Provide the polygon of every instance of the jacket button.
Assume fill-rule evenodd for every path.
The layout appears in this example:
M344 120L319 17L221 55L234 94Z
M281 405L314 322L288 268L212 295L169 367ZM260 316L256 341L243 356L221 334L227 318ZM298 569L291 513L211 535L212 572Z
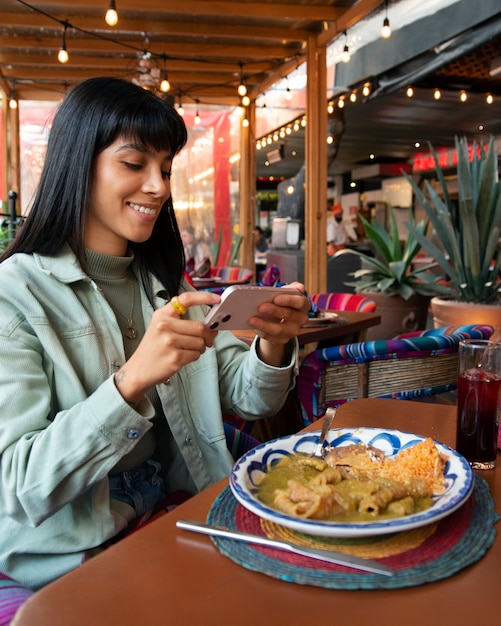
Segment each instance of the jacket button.
M191 437L187 436L185 438L185 443L187 446L191 446L192 445L192 441Z
M128 439L134 440L139 438L141 434L141 431L138 429L132 429L128 431L127 436Z

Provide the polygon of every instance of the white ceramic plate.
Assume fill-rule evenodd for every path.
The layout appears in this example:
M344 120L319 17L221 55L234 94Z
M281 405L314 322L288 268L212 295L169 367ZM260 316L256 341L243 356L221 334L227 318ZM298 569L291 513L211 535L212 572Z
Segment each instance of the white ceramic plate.
M308 327L321 326L329 324L340 321L341 319L337 313L326 311L320 311L318 315L312 318L308 318L307 322L302 327Z
M299 532L313 535L337 537L360 537L386 534L416 528L438 520L452 513L468 498L472 491L474 479L473 471L464 457L444 444L435 442L440 452L448 457L445 469L445 475L447 486L445 493L434 497L434 504L427 510L411 515L384 521L343 523L302 519L284 514L265 505L257 498L257 485L267 471L284 456L299 452L310 453L315 449L319 436L319 430L308 433L288 436L264 443L246 453L234 466L230 476L230 487L237 500L250 511L263 518ZM335 447L352 443L361 443L370 444L384 451L387 456L394 456L402 449L415 445L426 438L419 435L393 430L386 430L374 428L359 428L357 429L334 429L329 432L326 440L330 445Z

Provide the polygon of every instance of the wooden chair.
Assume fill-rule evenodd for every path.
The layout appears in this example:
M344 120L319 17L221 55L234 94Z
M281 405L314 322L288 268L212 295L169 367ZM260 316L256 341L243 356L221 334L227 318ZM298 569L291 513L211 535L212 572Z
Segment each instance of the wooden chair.
M355 343L315 350L304 358L300 366L297 382L298 395L305 424L311 423L323 415L328 407L335 407L358 398L376 397L402 399L413 399L435 397L438 401L438 395L457 389L459 342L464 339L489 339L494 329L490 326L477 324L406 333L394 339Z

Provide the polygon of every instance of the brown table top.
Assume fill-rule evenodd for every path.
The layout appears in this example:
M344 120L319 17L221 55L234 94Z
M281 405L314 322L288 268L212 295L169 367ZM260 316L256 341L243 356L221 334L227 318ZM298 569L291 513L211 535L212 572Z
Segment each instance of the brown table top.
M350 311L335 311L345 322L341 321L338 323L328 323L313 327L303 327L298 336L298 341L301 346L321 341L342 338L348 336L356 336L371 327L381 324L381 316L377 313L370 313ZM243 331L234 331L237 336L252 339L256 334L251 330L245 330Z
M35 594L21 609L15 622L16 626L86 626L133 625L198 624L211 625L302 624L348 623L353 625L399 623L409 626L437 625L471 626L481 617L488 623L496 623L500 605L501 538L497 538L485 556L475 564L446 579L425 585L394 590L369 590L341 591L289 583L247 570L221 554L208 537L179 530L175 525L177 519L205 520L209 509L218 493L229 483L224 480L198 495L176 509ZM431 436L453 446L455 429L455 407L441 404L380 399L362 399L345 405L338 410L335 427L369 426L400 429ZM501 454L497 469L482 472L496 501L497 512L501 514Z

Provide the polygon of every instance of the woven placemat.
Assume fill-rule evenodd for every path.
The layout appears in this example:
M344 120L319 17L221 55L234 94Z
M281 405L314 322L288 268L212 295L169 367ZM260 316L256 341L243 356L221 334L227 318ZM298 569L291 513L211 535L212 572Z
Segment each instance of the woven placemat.
M450 576L480 559L492 544L495 536L494 525L498 518L486 481L476 475L472 495L463 506L446 518L418 529L382 536L357 539L314 537L295 532L262 519L239 504L227 486L212 505L206 520L210 523L274 538L284 538L301 544L347 552L380 561L397 572L391 577L369 573L292 554L287 552L217 537L211 539L222 553L246 568L289 582L335 589L368 589L401 588L433 582Z

